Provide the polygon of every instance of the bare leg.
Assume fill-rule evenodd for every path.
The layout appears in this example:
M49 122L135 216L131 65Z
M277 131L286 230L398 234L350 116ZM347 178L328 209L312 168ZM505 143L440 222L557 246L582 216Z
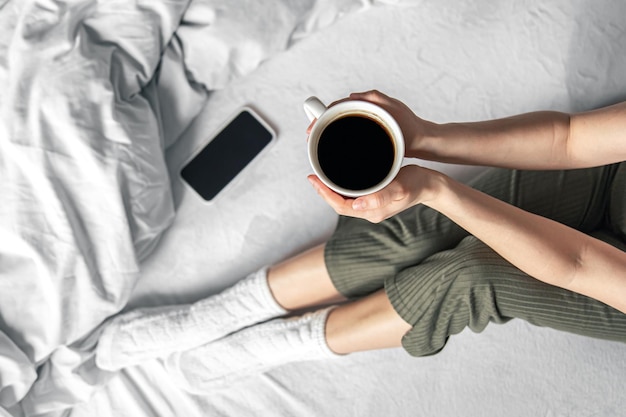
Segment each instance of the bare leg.
M343 354L360 351L401 346L401 338L411 327L396 313L383 290L380 290L373 294L358 300L337 307L329 315L326 325L326 340L331 350L336 353ZM335 288L328 274L324 261L324 245L320 245L271 268L268 274L268 283L275 299L285 310L293 310L338 302L347 300Z
M331 311L327 319L325 332L327 344L332 351L339 354L345 354L360 351L398 347L401 347L401 340L404 334L411 329L410 325L403 320L394 310L384 290L380 290L375 293L356 301L342 305Z
M324 258L324 244L313 248L270 268L268 272L268 286L277 303L287 310L296 310L316 306L340 302L347 300L335 288L326 269Z
M105 328L98 345L97 363L102 369L113 370L141 362L154 357L163 357L178 350L188 350L219 339L225 335L260 322L283 315L290 311L347 301L335 288L326 269L323 245L314 248L269 269L267 276L263 270L258 271L217 296L209 297L192 305L178 306L174 308L138 311L121 316ZM331 319L326 320L327 314L319 321L318 332L332 350L337 353L394 346L398 345L403 322L395 314L382 291L379 295L338 307L333 312Z
M167 369L180 386L189 392L201 394L222 387L227 387L235 381L250 375L292 362L333 358L339 355L360 351L389 348L400 346L403 335L412 328L394 310L384 290L379 290L361 299L345 303L331 309L327 308L308 313L298 318L280 318L247 327L226 337L211 342L197 348L171 355L166 362ZM324 258L324 245L312 249L271 268L268 272L266 281L274 301L286 310L296 310L346 300L335 288L326 269Z

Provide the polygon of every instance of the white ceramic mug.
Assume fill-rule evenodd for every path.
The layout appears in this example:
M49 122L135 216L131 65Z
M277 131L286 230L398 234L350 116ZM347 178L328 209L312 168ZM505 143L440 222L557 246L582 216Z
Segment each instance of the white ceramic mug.
M402 132L397 122L386 110L370 102L358 100L343 101L327 108L317 97L309 97L304 103L304 109L310 121L317 119L311 130L308 141L308 152L309 160L314 172L327 187L344 196L353 198L373 193L380 190L389 184L397 175L402 165L405 151L405 145ZM323 171L318 158L318 144L325 129L334 122L348 116L364 117L374 121L385 130L394 148L394 158L388 173L380 182L364 189L350 189L334 183Z

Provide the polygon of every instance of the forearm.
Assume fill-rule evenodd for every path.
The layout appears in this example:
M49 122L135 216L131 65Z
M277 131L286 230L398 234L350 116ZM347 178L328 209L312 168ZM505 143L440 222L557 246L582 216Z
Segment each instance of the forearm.
M624 253L605 243L552 220L524 211L443 176L439 174L436 197L423 203L440 212L478 238L522 271L539 280L593 297L626 312L626 262Z
M481 122L441 124L441 125L430 124L425 135L409 144L409 155L423 159L460 164L492 166L521 169L556 169L569 167L567 147L570 125L570 116L565 113L544 111L524 114L512 117Z
M626 160L626 101L587 112L569 114L555 111L539 111L500 119L478 122L439 124L422 119L401 102L376 91L351 94L349 98L370 101L385 108L399 123L405 136L407 156L428 160L460 164L491 166L520 169L568 169L589 167L609 164Z

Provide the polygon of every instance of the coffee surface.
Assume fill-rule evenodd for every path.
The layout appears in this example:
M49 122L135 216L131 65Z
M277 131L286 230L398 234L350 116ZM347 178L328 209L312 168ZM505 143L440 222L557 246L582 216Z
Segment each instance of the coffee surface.
M318 144L318 159L322 170L331 181L344 188L352 190L363 190L379 184L387 176L394 162L394 146L386 129L370 118L362 116L346 116L334 121L325 128L320 137Z

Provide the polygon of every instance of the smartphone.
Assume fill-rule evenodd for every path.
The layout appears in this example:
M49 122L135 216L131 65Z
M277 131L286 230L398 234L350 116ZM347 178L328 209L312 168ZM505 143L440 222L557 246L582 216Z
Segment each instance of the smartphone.
M248 107L244 107L232 118L225 125L213 138L212 140L186 163L180 172L182 179L200 196L206 201L211 201L230 183L234 180L275 137L275 133L267 123L254 111Z

